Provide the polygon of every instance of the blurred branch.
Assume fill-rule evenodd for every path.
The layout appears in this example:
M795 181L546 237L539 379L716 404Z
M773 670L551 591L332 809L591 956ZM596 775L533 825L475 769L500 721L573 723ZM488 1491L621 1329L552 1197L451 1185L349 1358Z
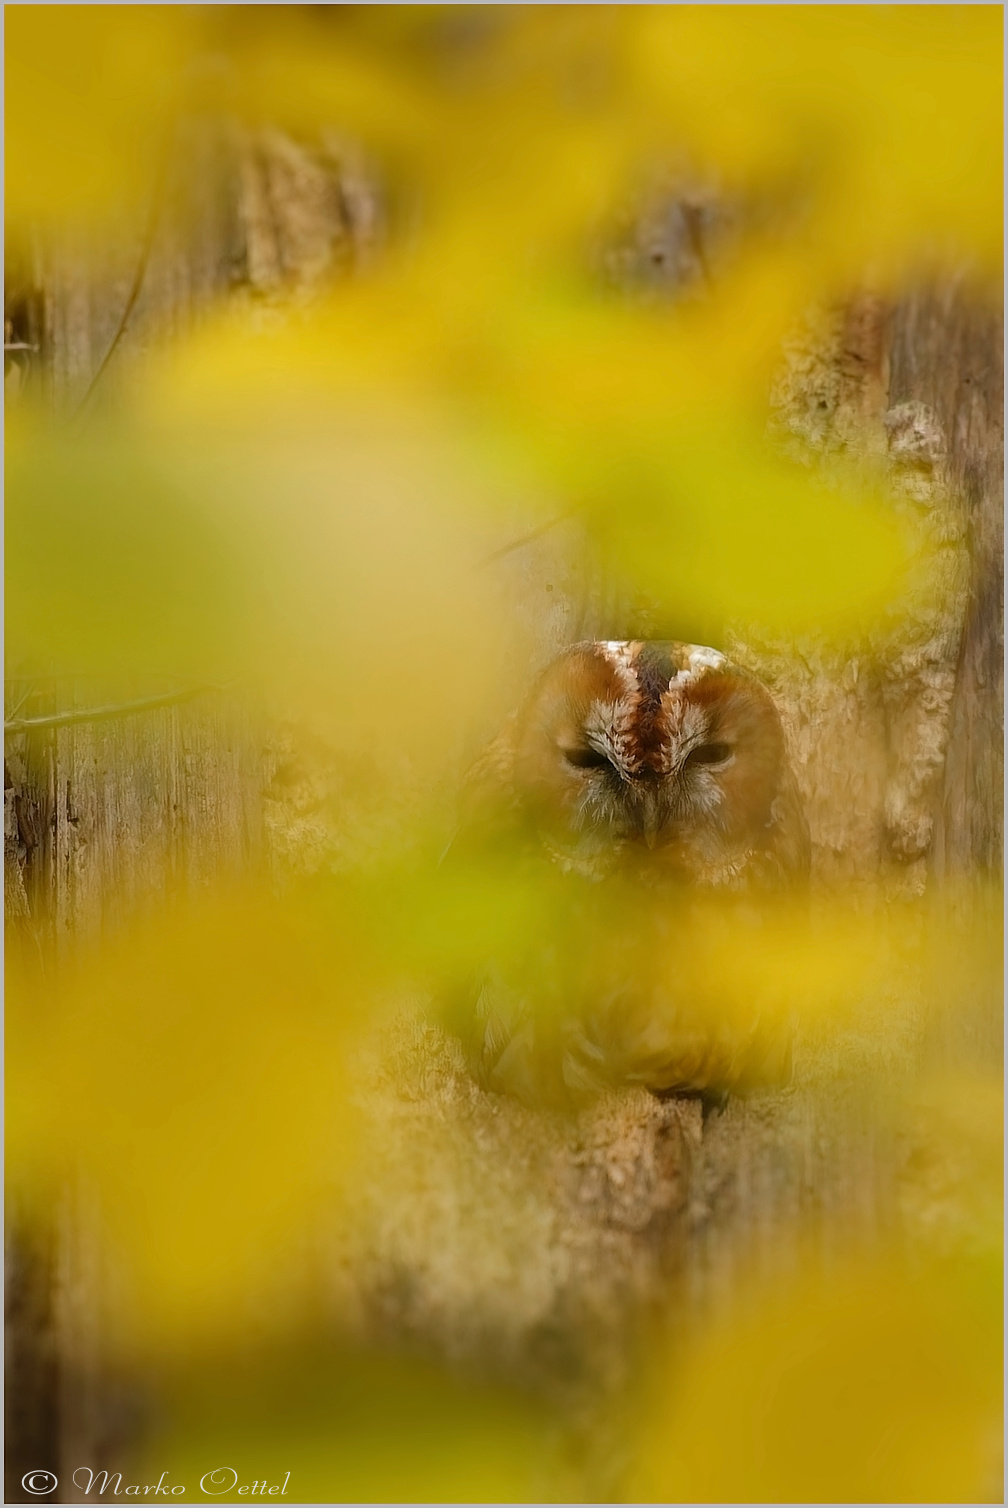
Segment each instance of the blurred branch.
M22 695L15 705L11 710L11 715L10 720L15 719L17 714L34 693L35 685L30 682L27 689Z
M71 415L71 423L81 416L94 393L127 327L143 285L160 218L168 159L167 145L162 153L154 183L148 217L135 273L119 323L103 356L83 396Z
M567 510L512 541L493 551L478 562L476 569L482 569L511 553L533 542L552 529L574 516L574 510Z
M234 683L230 681L219 685L200 685L182 690L133 700L123 703L109 704L88 708L73 709L37 717L5 720L4 732L13 734L36 729L53 728L122 717L163 706L178 704L208 692L223 690Z

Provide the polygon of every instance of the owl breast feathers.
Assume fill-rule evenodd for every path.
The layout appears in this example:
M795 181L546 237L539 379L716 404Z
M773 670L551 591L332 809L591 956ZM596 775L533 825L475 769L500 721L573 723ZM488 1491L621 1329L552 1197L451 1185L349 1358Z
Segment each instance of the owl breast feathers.
M719 900L730 909L738 937L758 918L760 901L802 885L810 867L808 834L777 711L768 690L714 649L671 641L603 641L574 644L546 666L526 701L472 770L466 789L467 830L517 846L565 887L561 923L551 910L550 935L520 961L494 957L472 987L466 1029L473 1065L484 1084L537 1099L546 1085L574 1095L604 1083L643 1083L656 1090L716 1093L776 1074L789 1053L768 1036L759 1006L697 998L696 975L676 964L698 911Z

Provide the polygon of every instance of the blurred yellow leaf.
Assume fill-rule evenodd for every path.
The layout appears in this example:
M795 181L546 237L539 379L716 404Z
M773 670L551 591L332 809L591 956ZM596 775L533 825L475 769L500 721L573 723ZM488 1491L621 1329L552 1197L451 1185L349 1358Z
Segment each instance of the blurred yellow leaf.
M999 1264L982 1262L921 1271L910 1269L895 1255L872 1262L846 1262L827 1275L803 1274L775 1292L751 1294L747 1306L706 1333L665 1384L660 1382L641 1431L640 1461L627 1487L630 1502L998 1502L1001 1429L1001 1285Z
M112 1343L187 1345L193 1336L240 1332L253 1307L281 1288L296 1302L307 1233L321 1213L332 1219L341 1180L354 1157L355 1119L349 1104L348 1052L368 1012L368 959L340 933L339 918L303 903L283 905L250 895L204 902L147 924L65 971L55 987L15 971L8 981L8 1151L10 1174L30 1210L69 1177L97 1225L97 1241L123 1282Z
M219 1471L208 1484L219 1502L242 1502L250 1495L236 1490L257 1481L287 1487L288 1502L485 1502L566 1501L580 1486L572 1469L562 1470L551 1413L500 1387L463 1378L424 1359L353 1348L315 1333L271 1349L246 1343L223 1358L207 1356L167 1377L160 1397L162 1426L147 1444L136 1469L140 1481L156 1481L166 1462L171 1464L170 1483L184 1483L191 1494L206 1471Z
M6 212L8 223L22 229L39 223L58 226L98 220L149 197L178 102L180 73L198 35L194 8L170 6L28 5L4 12Z

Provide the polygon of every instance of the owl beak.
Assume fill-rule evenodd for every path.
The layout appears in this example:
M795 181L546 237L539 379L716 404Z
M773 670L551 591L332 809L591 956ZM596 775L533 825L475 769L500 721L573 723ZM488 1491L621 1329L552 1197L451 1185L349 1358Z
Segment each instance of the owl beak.
M653 850L658 842L661 826L660 816L655 805L649 802L646 806L644 812L643 833L646 844L649 850Z

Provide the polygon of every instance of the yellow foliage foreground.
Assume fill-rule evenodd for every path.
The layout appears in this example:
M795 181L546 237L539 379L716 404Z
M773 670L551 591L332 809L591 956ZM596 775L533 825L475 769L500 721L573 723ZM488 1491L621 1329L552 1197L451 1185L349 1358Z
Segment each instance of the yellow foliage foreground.
M591 1490L557 1451L549 1410L460 1386L437 1368L331 1346L318 1338L317 1245L352 1212L360 1174L359 1045L408 990L436 999L498 952L520 959L548 1027L586 972L617 968L638 919L616 905L611 932L584 925L547 879L501 864L439 875L445 785L469 733L499 714L512 619L488 587L482 563L517 531L574 516L632 596L681 625L742 620L858 647L904 622L923 541L868 465L837 464L827 485L765 445L766 385L795 317L866 282L886 294L936 266L997 275L1001 248L1001 12L995 7L18 7L5 13L7 225L14 238L106 241L148 211L177 140L196 119L311 136L333 127L359 143L392 205L389 244L372 269L270 329L225 309L169 349L134 356L122 409L63 429L26 406L12 425L7 461L7 646L16 673L175 676L203 686L249 681L367 763L379 812L359 866L282 902L257 890L175 905L85 957L8 962L8 1142L12 1191L29 1216L85 1231L111 1292L94 1296L108 1353L127 1375L158 1380L165 1412L147 1437L144 1481L228 1465L239 1481L280 1480L296 1456L305 1500L559 1500ZM628 1444L627 1496L644 1500L975 1500L991 1492L998 1405L999 1113L991 1087L939 1078L924 1106L962 1152L970 1238L952 1233L941 1260L895 1243L869 1259L810 1257L785 1293L756 1288L684 1349L659 1335ZM648 970L726 1031L879 1034L909 1011L966 1013L999 972L990 937L921 906L876 919L828 904L812 917L774 908L752 924L692 907L688 951L671 942L648 956ZM591 251L627 200L663 176L761 209L702 299L651 305L605 292L590 278ZM899 1121L915 1081L898 1044L888 1063Z
M1001 1282L998 1255L919 1270L894 1253L869 1263L840 1261L823 1276L814 1264L779 1291L750 1293L742 1310L721 1323L658 1384L642 1433L643 1451L628 1487L628 1500L654 1502L930 1502L997 1501L1000 1471L1001 1353Z
M534 959L547 917L545 892L508 893L499 876L471 877L467 894L441 893L412 861L399 879L335 881L279 902L249 893L177 909L43 984L11 966L8 996L8 1141L14 1197L40 1214L65 1187L106 1277L94 1294L113 1366L157 1380L164 1424L142 1448L143 1471L170 1465L172 1482L223 1462L249 1479L276 1475L296 1460L300 1500L521 1501L583 1492L552 1421L509 1393L463 1394L435 1370L335 1344L320 1328L320 1275L328 1234L352 1220L363 1174L360 1053L407 977L449 980L491 948ZM685 1326L651 1340L627 1446L636 1461L625 1494L637 1501L965 1501L985 1498L995 1471L1000 1365L1000 1097L980 1080L938 1079L920 1093L898 1058L884 1074L893 1118L924 1115L951 1159L960 1158L950 1236L861 1258L808 1252L793 1281L779 1291L753 1281L712 1328ZM955 1010L963 951L975 961L973 987L990 991L996 950L929 909L871 922L824 908L813 925L784 911L726 939L722 916L694 915L691 1010L723 1033L765 1001L766 1027L813 1036L852 1030L896 1041L910 999L919 1011ZM585 934L565 931L555 903L548 939L553 983L584 970ZM678 954L653 965L683 980Z

